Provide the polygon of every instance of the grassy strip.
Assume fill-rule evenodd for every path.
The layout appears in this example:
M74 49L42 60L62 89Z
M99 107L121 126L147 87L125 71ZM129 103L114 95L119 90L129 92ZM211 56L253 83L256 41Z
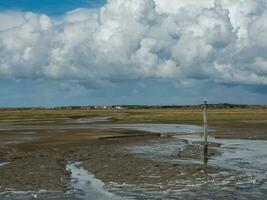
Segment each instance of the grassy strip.
M4 121L5 120L57 120L66 118L77 117L104 116L103 115L112 116L114 120L123 121L188 121L198 121L202 120L202 110L198 109L146 109L142 110L139 109L135 110L0 110L0 120ZM209 117L208 115L210 121L247 120L267 120L267 109L210 109L209 112Z

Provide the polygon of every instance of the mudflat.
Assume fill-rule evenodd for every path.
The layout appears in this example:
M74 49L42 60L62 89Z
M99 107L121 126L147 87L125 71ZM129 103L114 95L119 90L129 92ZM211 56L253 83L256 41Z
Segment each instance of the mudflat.
M71 115L60 115L60 118L47 114L47 118L26 118L22 119L20 115L16 117L9 117L0 123L0 163L7 163L0 166L0 194L7 191L36 191L40 190L57 191L64 193L72 191L70 180L71 174L66 168L67 162L82 161L82 166L104 182L111 191L115 191L115 185L131 185L148 190L159 191L183 189L187 185L200 183L204 180L213 182L226 180L233 185L248 178L239 171L218 166L202 164L203 156L203 147L201 142L189 142L178 137L160 137L160 133L154 133L145 131L116 128L111 126L120 123L127 124L152 122L154 124L169 123L164 118L157 119L152 117L148 120L143 111L139 111L143 117L130 116L129 120L120 118L126 111L122 113L96 113ZM267 140L267 122L263 111L258 111L259 115L265 117L253 117L253 119L247 119L243 117L239 120L211 120L209 128L213 130L209 133L213 138L225 139ZM131 147L157 146L161 144L170 144L178 142L182 143L183 149L174 149L162 156L150 156L146 153L134 153ZM220 143L210 142L209 157L220 156ZM189 120L187 116L184 120L169 120L170 124L190 124L201 125L201 121L195 120ZM138 111L133 111L136 115Z

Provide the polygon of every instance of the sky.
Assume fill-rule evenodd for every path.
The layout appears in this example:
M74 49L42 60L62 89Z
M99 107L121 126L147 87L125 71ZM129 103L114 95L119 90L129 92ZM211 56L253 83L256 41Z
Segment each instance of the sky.
M177 104L181 105L202 103L205 98L211 103L219 103L224 102L242 104L267 104L267 0L186 0L63 0L0 0L0 107L60 106L69 105L108 105L145 104L156 105Z

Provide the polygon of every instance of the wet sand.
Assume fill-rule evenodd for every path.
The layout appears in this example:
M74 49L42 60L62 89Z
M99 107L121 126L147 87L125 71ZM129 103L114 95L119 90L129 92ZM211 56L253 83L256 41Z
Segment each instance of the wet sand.
M65 170L66 162L76 160L84 160L90 158L93 154L94 150L96 150L96 157L101 157L101 153L99 144L106 144L107 142L101 138L117 137L120 138L125 134L127 138L130 137L136 137L138 134L127 131L123 132L103 132L98 130L86 132L84 130L80 131L76 130L70 132L66 131L49 133L45 132L37 133L30 138L32 139L22 140L25 136L24 133L2 133L0 141L3 141L0 147L0 154L1 160L11 163L0 167L0 192L8 189L22 191L32 191L41 189L52 190L59 190L66 191L70 189L68 184L70 175L69 172Z
M73 188L70 181L71 175L66 166L68 162L79 161L83 161L82 166L94 174L99 179L106 183L109 190L116 192L115 185L131 185L153 191L180 190L187 185L191 185L204 184L208 182L216 182L220 183L223 180L228 181L228 185L234 185L243 178L247 178L245 175L238 178L233 177L240 172L213 166L200 164L203 159L201 143L195 142L190 144L184 141L182 152L178 147L171 155L166 155L171 162L152 158L142 154L136 154L129 151L128 146L145 145L153 144L155 141L166 142L172 141L176 142L178 138L161 138L159 133L151 133L135 130L104 128L97 128L94 126L85 126L87 120L80 120L78 127L76 121L63 119L62 121L34 122L6 122L1 125L0 138L0 161L10 163L0 166L0 192L11 191L36 191L40 190L57 191L64 193L71 191ZM234 124L227 122L217 122L212 124L211 128L218 130L209 133L216 138L253 139L267 140L267 124L256 121L243 121ZM214 143L210 145L209 157L219 155L220 144ZM178 162L185 159L199 161L199 163L190 163ZM93 119L88 123L95 123ZM213 174L217 174L216 178Z

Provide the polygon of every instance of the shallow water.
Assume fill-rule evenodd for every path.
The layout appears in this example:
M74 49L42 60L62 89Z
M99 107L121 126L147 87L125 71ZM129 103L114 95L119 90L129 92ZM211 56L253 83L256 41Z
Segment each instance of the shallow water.
M115 200L119 200L120 198L109 192L104 189L104 185L106 185L100 180L95 178L93 174L81 167L81 162L73 162L75 163L71 163L67 164L66 169L71 172L71 184L74 189L75 198L88 200L89 199L97 199L102 200L106 199Z
M267 140L252 140L230 139L217 139L209 136L209 142L221 143L221 147L217 149L222 153L220 155L214 156L209 159L209 164L235 170L247 172L253 175L267 178ZM203 141L202 137L198 136L191 137L189 136L182 137L190 142Z
M233 171L213 174L215 180L200 180L196 183L194 180L191 184L189 179L189 184L180 182L173 185L184 185L184 189L180 191L166 191L166 193L160 193L156 191L145 191L141 189L137 190L141 193L144 198L157 199L157 198L172 199L188 199L192 198L207 199L216 199L220 198L229 199L267 199L267 141L261 140L247 140L225 139L216 139L209 136L209 141L222 144L220 148L217 148L221 154L211 157L208 162L209 165L231 170ZM173 140L169 140L153 141L148 144L134 145L126 148L132 153L149 158L172 162L174 161L184 163L184 160L171 156L176 152L182 150L186 144L180 140L181 138L185 139L192 144L197 141L203 141L202 137L196 134L190 135L191 134L181 136L179 126L172 127L172 131L174 138ZM142 130L160 133L162 129L167 130L165 125L157 130L156 132L154 127L148 130L148 126L144 127L140 126L138 130ZM202 131L202 127L193 126L194 128L191 133ZM136 191L131 191L130 187L125 187L127 192L135 196ZM201 164L203 161L191 159L188 163L194 163ZM178 139L174 139L176 135ZM204 187L204 185L208 185L208 187Z
M222 154L219 155L210 159L209 164L214 165L225 167L236 170L250 172L256 174L260 172L262 176L267 174L267 140L252 140L230 139L217 139L212 137L208 137L209 142L213 142L217 143L222 144L220 148L218 148ZM129 148L133 151L131 152L139 154L143 153L168 156L171 155L178 150L183 148L186 144L185 142L179 139L186 139L190 143L197 141L203 141L203 138L199 135L193 134L203 132L203 128L201 126L191 125L167 124L119 124L117 125L109 125L115 128L123 128L133 130L137 130L156 133L169 133L175 137L176 135L179 140L158 140L152 141L148 146L147 144L141 145L135 145ZM184 135L181 138L180 134Z

